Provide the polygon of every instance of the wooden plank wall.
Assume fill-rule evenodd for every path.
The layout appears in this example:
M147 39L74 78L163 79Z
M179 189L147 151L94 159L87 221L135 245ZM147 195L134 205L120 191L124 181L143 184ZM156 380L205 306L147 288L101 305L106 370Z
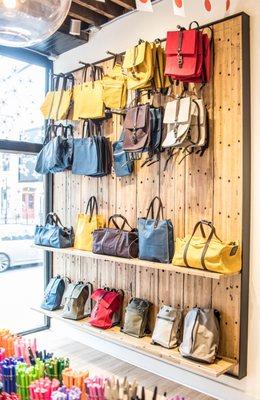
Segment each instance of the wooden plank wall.
M136 226L137 218L145 215L150 202L155 195L160 195L164 205L164 215L174 221L175 237L190 234L195 223L202 218L214 221L220 238L231 240L241 240L242 218L242 119L241 111L242 95L241 77L242 30L241 16L213 25L215 54L214 71L211 83L203 90L210 117L210 146L202 158L197 155L188 156L182 163L170 162L167 171L163 171L165 160L163 155L161 162L148 167L141 168L141 162L137 163L134 174L124 178L117 178L113 175L99 179L76 176L68 172L54 175L54 209L66 225L75 225L77 213L85 210L87 201L91 195L97 196L100 212L107 217L116 212L124 214L131 225ZM157 312L162 303L184 308L185 312L195 306L217 308L221 314L221 338L220 355L239 360L240 294L241 287L240 276L228 278L215 282L211 279L125 265L121 260L116 263L69 256L54 255L54 274L63 272L75 280L82 279L92 281L95 288L105 285L124 289L126 305L131 296L145 297L153 303L150 321L152 329ZM106 123L106 135L113 140L119 137L122 127L121 116L114 116L112 121ZM104 69L111 68L112 62L103 63ZM76 76L80 80L81 72ZM80 133L80 123L77 128Z

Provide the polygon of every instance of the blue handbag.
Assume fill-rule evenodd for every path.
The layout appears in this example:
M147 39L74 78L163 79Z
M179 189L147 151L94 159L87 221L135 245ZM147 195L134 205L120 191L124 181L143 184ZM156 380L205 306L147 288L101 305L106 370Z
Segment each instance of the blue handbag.
M139 247L139 259L147 260L156 262L167 263L171 263L173 257L174 249L174 237L172 221L168 218L167 220L163 219L163 207L162 202L160 198L156 196L150 204L146 217L138 219ZM159 203L159 205L155 218L154 204L157 199ZM159 218L161 212L161 221ZM149 218L150 212L151 214L151 218Z
M134 163L130 159L129 154L124 151L123 148L124 137L124 133L123 131L119 139L119 140L113 143L113 164L115 173L117 177L122 177L130 175L133 171L133 167Z
M45 290L44 295L44 299L41 305L41 308L48 310L54 310L58 309L61 305L65 289L65 280L59 275L55 276L57 277L51 278L51 279Z
M36 226L35 233L34 243L37 245L52 247L57 248L66 248L74 246L74 234L73 227L67 228L63 226L59 218L56 213L49 213L46 218L45 226Z
M46 131L46 134L42 149L41 150L38 155L36 164L35 171L40 174L44 174L61 172L67 169L71 169L72 162L73 156L73 129L72 125L64 126L61 124L57 125L49 125ZM58 129L61 129L61 135L58 135Z

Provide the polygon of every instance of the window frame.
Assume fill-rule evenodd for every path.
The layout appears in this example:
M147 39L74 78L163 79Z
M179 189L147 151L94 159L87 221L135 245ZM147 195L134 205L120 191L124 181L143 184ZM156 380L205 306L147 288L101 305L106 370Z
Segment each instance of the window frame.
M0 55L15 59L21 61L40 66L45 68L45 91L47 92L49 88L50 75L53 70L53 62L45 56L31 50L25 49L0 46ZM20 141L1 139L0 142L0 151L5 153L28 154L37 155L42 148L42 144ZM45 215L53 209L53 178L50 173L43 178L44 187ZM44 288L47 285L52 275L52 267L53 263L52 256L49 252L44 252ZM34 333L45 330L50 328L50 318L45 316L44 317L44 323L41 327L34 328L21 332L16 332L19 334L25 335Z

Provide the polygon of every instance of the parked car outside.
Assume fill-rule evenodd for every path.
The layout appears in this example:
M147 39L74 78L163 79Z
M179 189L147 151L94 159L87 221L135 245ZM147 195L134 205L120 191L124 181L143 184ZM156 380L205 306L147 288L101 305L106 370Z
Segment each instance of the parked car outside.
M9 268L20 266L24 266L42 263L42 257L40 252L32 247L34 236L34 232L35 228L33 225L19 224L8 224L4 225L0 225L0 272L4 272Z

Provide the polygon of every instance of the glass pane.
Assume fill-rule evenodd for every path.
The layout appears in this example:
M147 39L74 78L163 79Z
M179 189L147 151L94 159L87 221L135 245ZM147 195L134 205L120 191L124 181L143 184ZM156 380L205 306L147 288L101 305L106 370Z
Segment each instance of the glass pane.
M45 68L4 56L0 56L1 73L0 88L0 139L4 139L37 143L41 143L44 133L44 121L41 113L40 108L45 96Z
M43 222L44 214L44 191L43 178L34 171L36 160L36 155L10 154L0 152L0 301L1 307L0 318L2 327L7 327L14 332L20 332L36 328L44 325L44 320L42 316L30 310L31 305L40 305L43 296L44 286L44 275L43 252L32 248L35 225Z

